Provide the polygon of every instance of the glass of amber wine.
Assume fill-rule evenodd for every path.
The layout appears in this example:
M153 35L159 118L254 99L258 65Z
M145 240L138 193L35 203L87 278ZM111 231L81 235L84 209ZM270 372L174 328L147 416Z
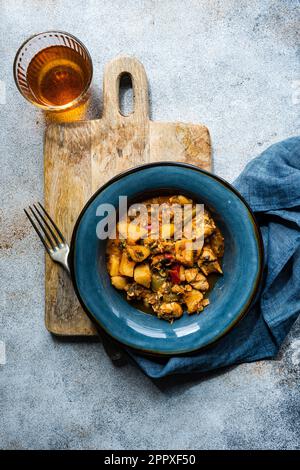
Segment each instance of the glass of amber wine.
M16 55L14 63L14 76L17 87L23 96L33 104L48 111L61 111L73 108L82 103L87 99L93 72L92 60L86 47L76 38L70 34L58 31L49 31L32 36L23 43Z

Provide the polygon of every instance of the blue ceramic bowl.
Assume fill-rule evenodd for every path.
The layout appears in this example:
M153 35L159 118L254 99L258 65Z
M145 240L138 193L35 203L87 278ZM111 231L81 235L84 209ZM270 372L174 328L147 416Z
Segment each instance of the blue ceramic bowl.
M75 290L82 305L91 318L116 340L130 347L146 353L164 355L174 355L191 352L204 347L215 341L229 331L248 310L258 290L262 272L263 258L263 251L260 231L247 204L235 189L223 180L194 166L179 163L161 162L138 167L116 176L96 192L83 209L75 226L71 243L70 260L71 272ZM99 204L108 203L118 207L119 195L127 195L130 203L135 200L142 200L165 192L174 193L182 193L192 198L197 202L207 205L225 237L225 252L223 260L223 269L224 275L219 277L209 297L211 303L202 313L190 316L186 314L172 324L145 313L132 306L111 284L105 261L106 242L98 239L96 233L96 226L100 219L95 213Z

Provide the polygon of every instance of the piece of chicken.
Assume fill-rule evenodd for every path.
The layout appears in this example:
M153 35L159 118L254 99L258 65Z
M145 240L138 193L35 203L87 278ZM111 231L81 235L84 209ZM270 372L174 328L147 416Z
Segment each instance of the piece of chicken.
M201 273L198 273L195 279L191 284L193 288L199 290L203 292L207 291L209 288L209 282L208 282L206 277Z
M196 277L199 272L200 271L196 268L192 268L188 269L185 269L185 278L188 283L192 282L196 280Z
M223 257L224 253L224 239L222 235L220 230L217 227L215 231L213 234L210 239L210 243L212 248L214 252L218 258Z
M222 274L223 272L220 265L218 261L211 261L213 262L203 263L200 266L200 267L205 276L207 276L212 273L218 273Z
M170 302L168 303L162 303L159 307L157 313L158 318L162 318L166 320L171 321L174 319L180 318L182 316L183 312L182 308L180 304L176 302Z

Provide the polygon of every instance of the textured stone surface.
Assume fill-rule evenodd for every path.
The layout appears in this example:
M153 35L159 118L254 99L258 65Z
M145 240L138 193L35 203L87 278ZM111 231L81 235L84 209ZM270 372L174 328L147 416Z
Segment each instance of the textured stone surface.
M89 110L89 117L98 117L100 110L103 65L119 53L133 54L144 63L150 83L152 117L156 120L203 122L210 128L214 151L215 173L232 181L250 159L274 142L299 133L299 62L297 57L298 1L260 1L136 0L88 0L0 1L1 24L0 29L0 119L1 188L0 231L0 341L5 341L7 363L0 366L0 448L161 448L208 449L299 448L299 380L300 358L299 324L295 326L277 360L244 365L202 378L165 380L158 384L153 383L131 364L117 370L109 361L100 343L68 342L51 337L44 328L43 254L39 243L22 214L23 207L43 197L42 143L45 120L42 114L22 99L15 87L12 75L12 62L18 46L29 35L43 30L60 29L72 32L85 42L92 55L95 68L93 102Z

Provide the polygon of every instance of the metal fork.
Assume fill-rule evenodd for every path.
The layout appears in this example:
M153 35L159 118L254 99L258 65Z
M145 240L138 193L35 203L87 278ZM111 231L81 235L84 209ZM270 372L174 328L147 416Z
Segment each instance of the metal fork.
M29 206L29 209L32 215L24 208L25 213L39 237L52 260L59 264L70 274L70 271L68 263L69 246L61 232L48 213L42 205L38 201L38 206L33 203L33 207Z
M33 203L33 207L29 206L29 212L25 208L24 211L52 260L60 264L70 275L70 271L68 263L69 246L63 235L53 220L43 206L38 201L38 206ZM103 345L108 355L114 364L118 366L123 366L126 362L126 358L121 348L103 332L97 328L98 333L102 340Z

